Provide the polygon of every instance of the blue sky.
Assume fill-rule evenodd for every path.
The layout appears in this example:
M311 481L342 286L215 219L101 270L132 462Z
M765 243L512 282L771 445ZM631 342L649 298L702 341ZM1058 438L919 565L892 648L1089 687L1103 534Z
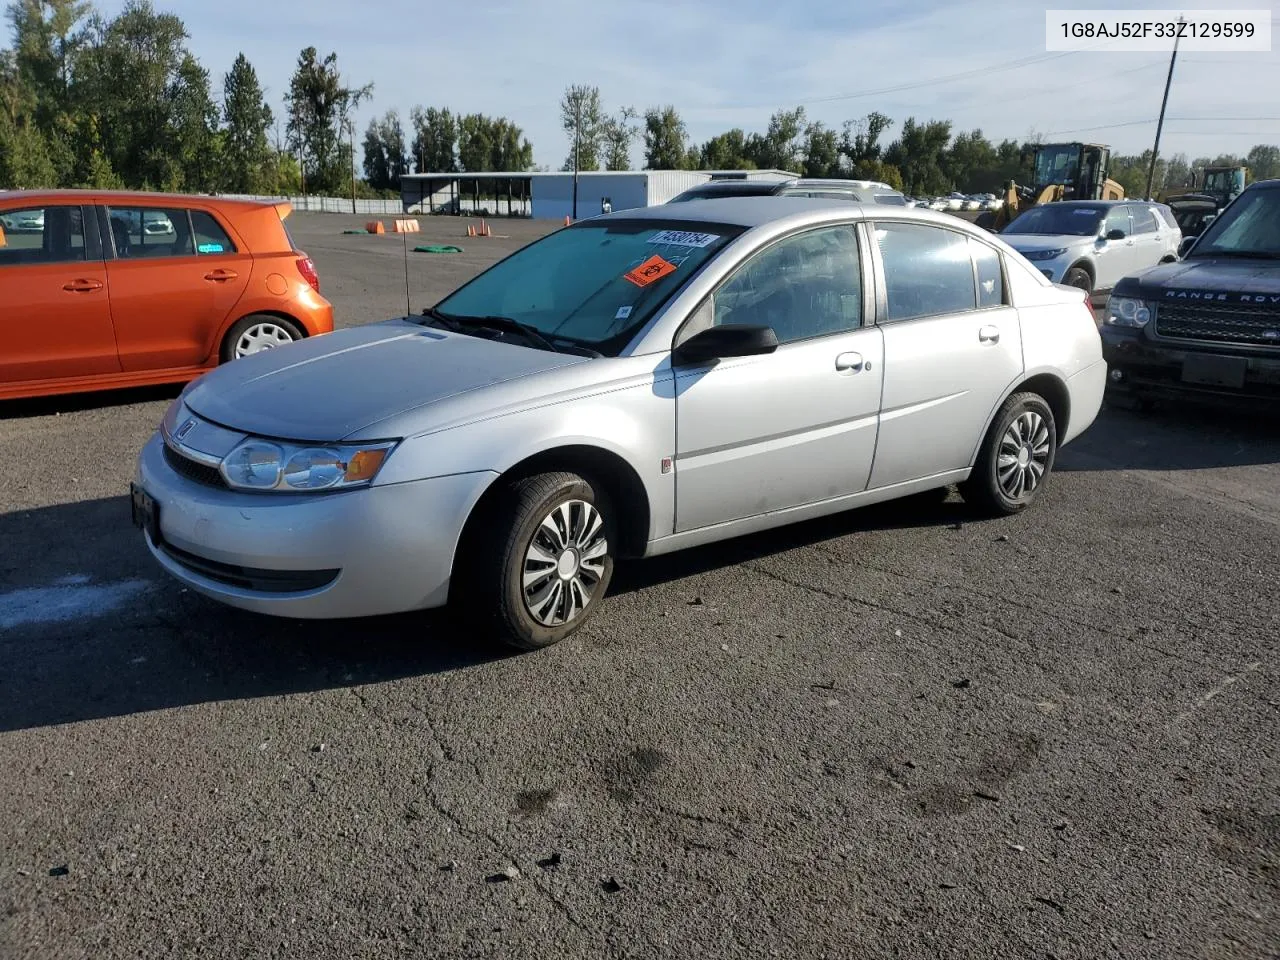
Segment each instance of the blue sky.
M1103 2L1000 0L943 3L932 0L774 0L668 0L622 3L611 0L480 0L436 4L420 0L154 0L157 7L181 15L191 35L189 45L214 77L214 90L240 50L255 64L277 114L300 48L337 52L339 67L352 84L374 83L373 101L359 114L360 131L373 114L397 108L406 122L413 104L507 116L521 126L534 146L536 164L558 168L569 149L559 123L558 102L567 84L598 85L607 109L673 104L696 142L735 126L763 130L773 110L804 105L809 118L837 127L876 108L896 119L952 119L955 131L980 128L991 138L1024 138L1034 130L1050 138L1107 142L1120 152L1138 152L1152 143L1168 60L1165 53L1083 52L1054 57L1045 52L1045 9L1107 8ZM1180 52L1160 152L1205 155L1244 150L1256 142L1280 143L1280 54ZM1194 0L1194 9L1263 8L1258 0ZM99 0L99 10L112 15L124 0ZM1030 58L1046 59L1007 69L991 69ZM926 84L972 70L975 76ZM1126 0L1125 7L1168 7Z

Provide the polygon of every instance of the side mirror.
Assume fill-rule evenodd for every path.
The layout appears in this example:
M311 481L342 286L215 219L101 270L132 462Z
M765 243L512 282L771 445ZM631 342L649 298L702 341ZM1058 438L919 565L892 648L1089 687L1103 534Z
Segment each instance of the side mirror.
M774 352L780 346L773 328L764 325L726 324L707 328L695 335L675 349L673 359L679 363L703 363L725 358L760 355Z
M1195 236L1189 236L1182 239L1178 248L1178 258L1183 258L1188 254L1198 238Z
M1126 238L1127 234L1123 229L1117 228L1111 230L1107 233L1105 238L1108 240L1122 240Z

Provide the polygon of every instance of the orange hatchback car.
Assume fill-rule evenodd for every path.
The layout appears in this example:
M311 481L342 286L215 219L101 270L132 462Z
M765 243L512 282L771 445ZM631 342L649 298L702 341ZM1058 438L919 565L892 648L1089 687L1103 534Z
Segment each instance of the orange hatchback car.
M187 381L217 364L334 329L332 305L320 295L318 276L312 259L296 249L284 223L293 208L287 203L238 201L207 197L128 192L58 191L0 191L0 399Z

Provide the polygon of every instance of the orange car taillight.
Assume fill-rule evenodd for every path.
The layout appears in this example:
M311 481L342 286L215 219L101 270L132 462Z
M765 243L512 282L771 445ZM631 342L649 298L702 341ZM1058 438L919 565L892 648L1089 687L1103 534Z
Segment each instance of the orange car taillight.
M308 257L304 257L297 260L297 267L301 275L313 288L317 293L321 290L317 271L314 263L312 259Z

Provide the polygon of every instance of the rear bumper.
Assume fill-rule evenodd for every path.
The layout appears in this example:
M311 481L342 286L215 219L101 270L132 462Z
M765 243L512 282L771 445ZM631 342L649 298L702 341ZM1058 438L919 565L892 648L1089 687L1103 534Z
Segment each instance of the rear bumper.
M1145 331L1123 332L1105 325L1101 329L1104 356L1110 369L1109 390L1139 394L1193 394L1273 401L1280 399L1280 351L1260 351L1249 348L1234 348L1229 344L1210 344L1166 343L1150 339ZM1244 370L1241 383L1203 383L1187 381L1185 372L1188 358L1223 358Z

